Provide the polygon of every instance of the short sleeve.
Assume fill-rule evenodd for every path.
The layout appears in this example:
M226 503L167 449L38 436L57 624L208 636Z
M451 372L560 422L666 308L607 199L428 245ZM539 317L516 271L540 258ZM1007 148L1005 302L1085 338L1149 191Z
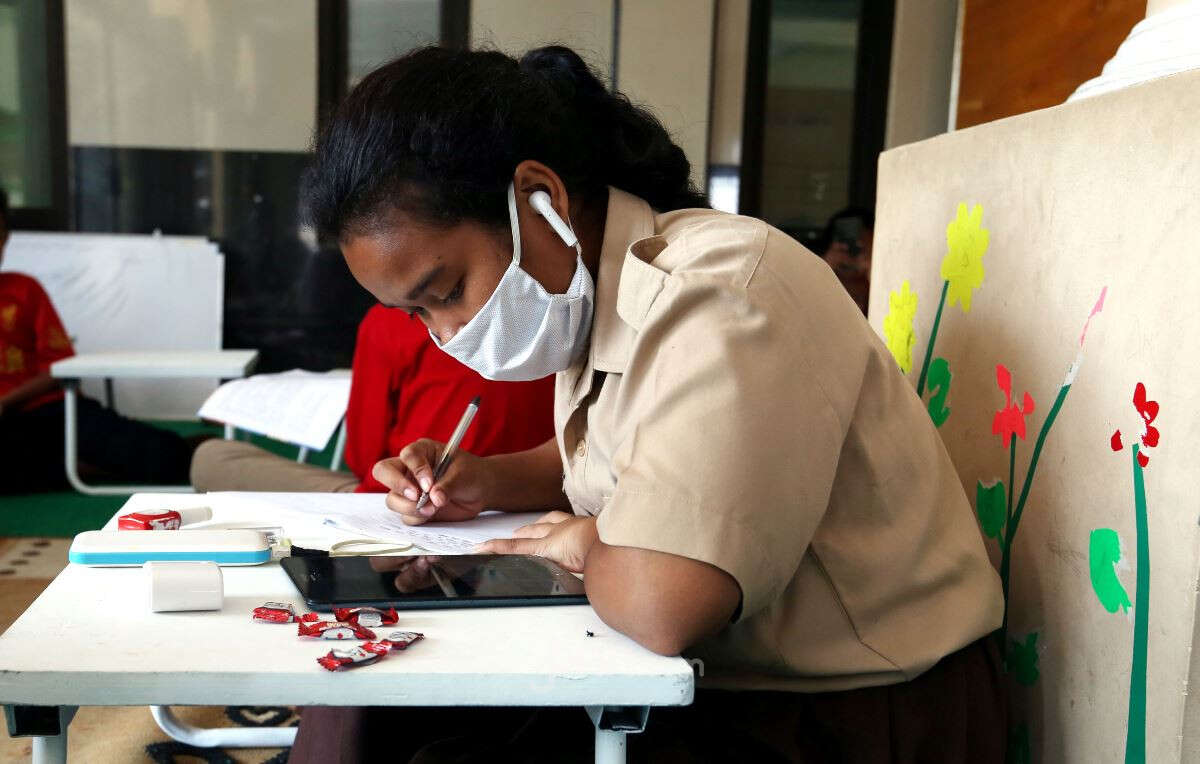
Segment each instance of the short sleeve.
M837 338L810 335L794 317L814 307L761 271L745 286L699 275L669 276L646 316L625 375L625 385L634 384L629 415L637 421L630 436L614 453L615 490L598 518L598 532L604 543L662 551L712 564L736 578L742 593L741 619L766 607L790 583L827 508L851 411L839 410L856 397L855 389L840 389L836 403L826 394L830 381L822 361ZM862 385L850 376L844 386Z
M62 323L49 297L41 287L34 282L31 295L35 307L33 323L36 340L36 368L39 373L48 372L54 362L74 355L72 344Z
M400 373L412 359L398 347L398 335L404 335L404 324L412 319L398 311L377 304L369 310L359 326L352 366L350 395L346 414L347 440L345 455L346 464L361 481L363 489L374 492L386 491L385 487L374 480L370 473L375 463L388 455L388 436L396 421L400 388Z

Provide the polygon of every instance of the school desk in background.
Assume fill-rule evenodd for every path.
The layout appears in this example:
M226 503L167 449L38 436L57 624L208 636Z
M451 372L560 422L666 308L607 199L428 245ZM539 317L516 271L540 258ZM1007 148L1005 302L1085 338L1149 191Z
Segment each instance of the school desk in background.
M64 392L65 468L69 482L78 492L94 495L124 495L141 491L176 492L192 492L191 485L163 486L89 485L81 479L78 472L78 430L77 407L79 387L86 380L119 380L170 380L170 384L200 378L235 378L244 376L254 367L258 358L258 350L214 350L210 351L152 351L79 354L51 364L50 373L62 382Z

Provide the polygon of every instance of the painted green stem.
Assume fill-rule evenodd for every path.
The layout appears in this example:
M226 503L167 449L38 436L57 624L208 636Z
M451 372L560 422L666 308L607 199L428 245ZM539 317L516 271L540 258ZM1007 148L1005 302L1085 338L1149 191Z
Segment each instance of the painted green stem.
M927 348L916 390L919 398L923 397L929 367L933 356L933 352L948 291L949 282L947 279L944 284Z
M1007 486L1007 507L1005 519L1005 527L1006 529L1012 520L1014 491L1015 467L1015 454L1017 439L1014 433L1010 440L1010 459L1009 480ZM1000 539L1003 546L1004 538L1002 535Z
M1006 525L1000 572L1005 608L1000 634L1001 645L1007 646L1007 634L1009 611L1010 570L1013 546L1019 524L1032 484L1043 447L1049 432L1069 392L1071 386L1068 382L1061 387L1055 401L1040 430L1035 444L1021 493L1011 518Z
M1125 759L1126 764L1143 764L1146 760L1146 698L1148 639L1148 619L1150 584L1150 560L1148 530L1148 517L1144 483L1144 471L1138 460L1139 447L1135 443L1132 448L1137 542L1137 556L1136 591L1134 605L1135 620L1129 696L1129 702Z

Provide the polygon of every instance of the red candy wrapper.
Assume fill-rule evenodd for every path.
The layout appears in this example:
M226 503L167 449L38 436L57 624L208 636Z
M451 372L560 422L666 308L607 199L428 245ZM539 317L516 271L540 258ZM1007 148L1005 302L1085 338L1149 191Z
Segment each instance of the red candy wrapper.
M255 608L252 612L252 619L259 622L270 623L289 623L296 620L294 609L292 603L276 602L265 602L262 606Z
M320 620L317 613L295 614L294 606L290 603L278 602L265 602L262 606L255 608L252 612L252 619L259 622L270 623L313 622Z
M334 621L298 621L298 636L332 640L347 640L351 639L370 640L376 640L376 634L368 629L357 624Z
M386 611L372 607L358 607L354 608L334 608L333 613L337 621L357 624L361 626L370 628L395 625L398 621L398 613L394 608L390 608Z
M400 631L390 633L385 639L376 644L386 647L388 651L397 650L403 650L415 642L421 640L424 635L418 632Z
M411 644L423 638L423 634L415 632L393 632L387 639L376 642L367 642L357 647L346 650L332 650L326 655L317 659L318 664L331 671L360 666L374 663L389 652L406 649Z
M182 517L179 512L172 510L163 510L155 512L140 512L123 515L118 518L118 530L178 530L182 524Z
M363 645L345 650L332 650L327 654L317 659L318 664L330 671L366 665L378 661L387 651L376 648L371 642Z

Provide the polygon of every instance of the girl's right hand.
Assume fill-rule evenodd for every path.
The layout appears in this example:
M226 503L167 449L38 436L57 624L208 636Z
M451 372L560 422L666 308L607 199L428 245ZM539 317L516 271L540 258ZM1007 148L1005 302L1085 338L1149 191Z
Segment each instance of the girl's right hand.
M397 457L380 460L372 470L372 476L390 490L385 500L388 508L398 513L406 524L417 525L433 520L442 521L460 521L474 518L485 508L494 482L487 460L459 449L441 479L435 483L433 479L434 467L444 448L444 443L423 438L406 446ZM416 508L422 490L429 490L429 500L419 513Z

